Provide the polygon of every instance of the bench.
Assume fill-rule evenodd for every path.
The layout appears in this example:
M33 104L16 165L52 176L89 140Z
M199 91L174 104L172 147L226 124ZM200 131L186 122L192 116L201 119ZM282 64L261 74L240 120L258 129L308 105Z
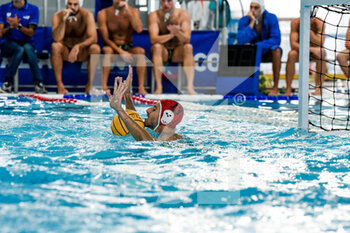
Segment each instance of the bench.
M196 90L201 90L211 93L215 92L216 81L218 66L218 45L219 31L193 31L191 41L194 48L194 54L196 63L195 78L195 86ZM38 27L34 36L34 47L36 48L39 60L39 65L43 74L44 83L47 89L56 90L56 82L49 58L51 51L51 45L53 41L51 35L51 27ZM85 88L87 74L86 63L82 64L80 63L68 64L64 63L63 76L72 76L68 80L63 79L66 87L73 91ZM31 72L30 72L28 63L22 62L19 67L19 71L14 80L15 91L17 92L19 88L32 88ZM164 93L174 93L181 92L185 82L181 64L178 68L175 63L176 72L179 78L176 80L168 81L164 86ZM134 46L138 46L143 47L146 51L146 57L150 60L150 52L151 44L149 38L148 31L144 30L141 34L134 34ZM154 91L154 85L152 75L152 63L148 64L146 83L151 90ZM114 80L111 76L119 75L119 73L112 72L109 79L108 86L113 87ZM0 72L4 72L4 68L8 61L4 59ZM124 71L117 70L116 72L121 72L124 77ZM137 84L137 78L134 78L134 84ZM99 38L99 44L102 45L101 38ZM20 79L21 85L17 85ZM171 82L176 84L172 86Z

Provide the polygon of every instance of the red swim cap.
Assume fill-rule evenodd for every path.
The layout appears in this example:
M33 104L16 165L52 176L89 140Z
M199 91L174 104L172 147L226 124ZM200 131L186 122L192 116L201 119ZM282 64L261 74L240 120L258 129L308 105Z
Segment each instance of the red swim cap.
M184 114L184 110L181 104L173 100L167 99L163 99L165 100L161 100L158 102L160 105L160 112L158 120L158 125L154 128L157 129L159 125L167 126L174 129L176 125L180 123L182 119Z

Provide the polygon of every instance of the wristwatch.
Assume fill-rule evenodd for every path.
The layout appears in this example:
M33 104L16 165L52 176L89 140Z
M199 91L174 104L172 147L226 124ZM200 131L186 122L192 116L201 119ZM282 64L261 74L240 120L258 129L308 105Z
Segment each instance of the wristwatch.
M22 24L19 23L17 27L17 30L20 30L22 28Z

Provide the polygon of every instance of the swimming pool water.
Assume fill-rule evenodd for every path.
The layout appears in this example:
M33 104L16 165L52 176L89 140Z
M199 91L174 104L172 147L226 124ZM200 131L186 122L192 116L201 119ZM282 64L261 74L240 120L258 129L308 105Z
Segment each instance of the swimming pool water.
M186 139L174 142L136 142L131 136L119 137L112 135L109 125L114 113L105 102L95 106L81 106L69 104L42 102L24 97L0 97L0 232L236 232L350 232L350 174L350 147L349 134L343 133L334 135L315 133L303 134L296 130L296 118L292 111L281 113L253 108L238 107L225 104L214 106L197 103L183 102L186 116L177 129ZM136 106L143 119L148 106Z

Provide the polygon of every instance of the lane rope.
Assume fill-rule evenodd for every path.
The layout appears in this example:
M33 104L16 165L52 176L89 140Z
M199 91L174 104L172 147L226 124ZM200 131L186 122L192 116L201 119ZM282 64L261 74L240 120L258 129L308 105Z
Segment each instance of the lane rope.
M32 94L19 94L18 96L26 97L30 97L36 99L40 101L52 102L56 102L69 103L73 104L78 102L78 100L71 98L51 98L38 95Z
M88 101L84 101L72 98L62 97L64 98L52 98L39 95L31 94L19 94L18 96L24 97L28 97L33 98L40 101L53 102L57 102L66 103L75 104L83 102L85 103L89 103ZM134 103L134 104L138 104L153 105L157 103L159 101L151 99L144 98L146 97L132 95L131 97Z

